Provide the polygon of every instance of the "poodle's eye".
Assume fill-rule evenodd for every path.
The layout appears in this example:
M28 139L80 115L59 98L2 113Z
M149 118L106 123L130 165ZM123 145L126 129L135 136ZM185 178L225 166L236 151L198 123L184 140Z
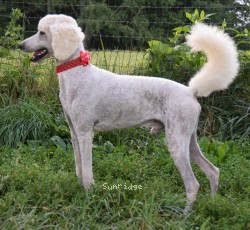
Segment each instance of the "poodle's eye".
M41 35L45 35L45 32L41 31L40 32L39 34Z

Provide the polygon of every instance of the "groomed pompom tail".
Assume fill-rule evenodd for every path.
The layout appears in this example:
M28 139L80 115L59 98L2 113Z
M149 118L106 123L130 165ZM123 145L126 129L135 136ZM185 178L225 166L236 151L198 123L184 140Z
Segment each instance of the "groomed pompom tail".
M238 54L235 43L228 35L218 28L216 27L200 23L196 23L191 29L191 33L187 37L187 44L191 47L193 51L203 51L207 57L207 61L201 69L189 82L189 87L200 97L204 96L206 97L214 91L226 89L229 85L234 79L237 75L239 69Z

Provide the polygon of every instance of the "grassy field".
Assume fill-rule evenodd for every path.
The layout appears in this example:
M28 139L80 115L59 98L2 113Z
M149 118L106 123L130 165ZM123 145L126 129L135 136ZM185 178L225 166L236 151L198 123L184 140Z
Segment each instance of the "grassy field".
M185 197L183 183L165 147L163 134L159 134L156 138L151 137L147 131L141 129L98 134L95 138L93 159L94 163L95 187L87 191L83 190L75 175L73 151L70 144L60 145L56 147L35 144L31 142L27 145L21 145L16 149L0 146L0 229L12 230L19 229L219 229L233 229L237 230L250 229L250 189L249 185L250 171L250 161L249 154L250 142L239 143L235 142L220 142L206 138L200 140L201 146L207 157L219 167L221 171L219 193L215 198L211 198L208 182L203 173L193 164L194 171L201 185L197 202L191 212L185 217L182 213L185 203Z
M139 67L142 67L143 59L145 52L132 51L126 50L123 51L119 50L114 50L110 51L91 51L91 61L95 66L96 64L99 68L103 68L112 72L114 72L120 74L133 74L135 69Z

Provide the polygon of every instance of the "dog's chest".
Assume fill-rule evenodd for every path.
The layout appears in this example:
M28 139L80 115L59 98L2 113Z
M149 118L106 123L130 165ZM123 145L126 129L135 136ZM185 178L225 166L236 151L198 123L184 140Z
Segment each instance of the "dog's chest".
M80 82L78 78L74 78L71 76L67 76L61 75L63 76L59 76L59 96L63 109L68 113L72 108L73 103L75 99L79 97L79 92L86 90L83 88L85 88L84 84L81 82Z

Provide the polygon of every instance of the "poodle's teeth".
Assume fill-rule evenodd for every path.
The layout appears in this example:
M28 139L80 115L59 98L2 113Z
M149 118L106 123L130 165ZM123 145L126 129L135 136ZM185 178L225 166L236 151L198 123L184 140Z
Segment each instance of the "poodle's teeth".
M46 49L42 49L35 51L35 52L31 58L30 61L36 62L37 61L42 58L48 54L48 50Z

